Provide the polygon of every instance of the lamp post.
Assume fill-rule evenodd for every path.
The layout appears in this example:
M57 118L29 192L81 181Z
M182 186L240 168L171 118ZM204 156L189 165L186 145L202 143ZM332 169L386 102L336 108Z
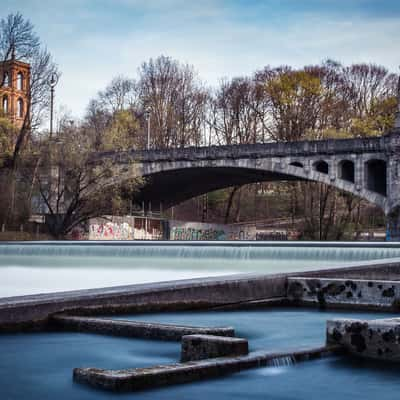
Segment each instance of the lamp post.
M50 139L52 139L53 131L53 118L54 100L54 96L55 86L57 85L58 81L59 78L57 73L53 72L50 77L48 83L50 87L50 91L51 95L50 100Z
M150 148L150 124L151 108L148 106L146 109L145 114L147 121L147 150L151 149Z

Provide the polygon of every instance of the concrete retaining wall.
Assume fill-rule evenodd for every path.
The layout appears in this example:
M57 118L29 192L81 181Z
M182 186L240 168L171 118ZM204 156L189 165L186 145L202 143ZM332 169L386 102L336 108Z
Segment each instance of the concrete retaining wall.
M363 357L396 362L400 362L400 319L383 319L370 321L346 319L334 320L327 321L327 343L332 344L338 344L342 345L353 354Z
M67 292L6 298L0 299L0 332L13 332L23 330L38 330L46 328L49 316L55 313L68 312L86 315L101 315L116 313L131 313L173 310L182 310L230 306L242 306L247 302L266 304L265 300L272 299L281 299L286 297L287 278L294 277L299 273L287 273L270 275L252 274L240 274L228 276L174 281L158 283L133 285L98 289L82 290ZM355 265L325 270L302 272L302 277L331 277L340 278L345 277L351 279L362 277L368 279L388 274L388 279L395 280L400 280L400 262L391 260L365 262Z
M110 288L86 290L0 299L0 331L9 332L27 329L43 329L47 324L49 315L66 311L87 314L133 313L154 311L173 310L198 309L243 302L258 299L281 297L286 295L286 274L270 275L245 274L222 277L174 281L161 283L124 286Z
M357 307L360 306L367 306L377 308L383 308L398 309L400 297L400 281L394 281L367 280L345 279L316 278L298 277L290 277L288 280L288 295L289 299L295 300L303 304L308 303L318 304L322 307L329 306L344 305Z
M217 224L194 222L188 222L173 220L169 221L170 231L170 240L198 240L202 241L213 240L256 240L256 225L250 226L245 225L241 226L237 225Z

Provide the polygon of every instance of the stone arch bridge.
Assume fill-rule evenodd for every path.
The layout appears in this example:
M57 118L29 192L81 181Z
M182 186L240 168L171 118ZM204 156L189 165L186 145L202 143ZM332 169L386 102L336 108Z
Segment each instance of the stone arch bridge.
M205 147L125 152L110 152L97 154L103 158L111 158L121 167L117 179L122 180L127 178L124 165L133 159L137 164L141 175L146 178L146 183L135 201L156 205L161 203L166 208L191 198L217 189L257 182L302 180L320 182L327 184L365 199L381 208L387 217L390 239L400 239L400 129L396 129L381 137L277 143Z

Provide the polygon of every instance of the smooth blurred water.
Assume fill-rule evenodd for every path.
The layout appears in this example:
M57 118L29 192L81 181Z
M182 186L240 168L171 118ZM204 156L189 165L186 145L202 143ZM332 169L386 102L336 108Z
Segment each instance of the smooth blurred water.
M382 400L396 399L400 390L399 367L371 364L336 358L305 362L283 367L269 367L247 371L224 378L133 393L115 394L97 390L72 382L72 371L73 367L126 368L138 367L175 362L179 357L179 343L150 341L74 333L41 333L37 334L0 335L0 400L56 399L60 400L129 399L157 399L174 400L178 399L209 400L247 399L300 400L318 399L331 400L343 399ZM326 319L344 317L374 319L384 315L375 313L322 312L291 309L277 309L270 311L259 311L172 313L135 316L136 319L183 323L194 325L233 325L239 334L249 338L251 349L285 349L307 346L316 346L324 343Z
M173 323L185 325L206 326L231 326L235 328L236 337L244 337L248 339L250 350L277 350L296 349L303 347L321 346L325 344L326 319L346 317L350 318L375 319L398 315L377 313L326 311L292 308L285 308L262 311L258 310L232 311L221 311L171 312L148 314L127 315L111 316L116 319L147 321L155 321L165 323Z
M90 244L0 244L0 297L39 293L153 282L240 273L271 273L297 271L343 265L343 263L400 257L400 248L378 244L371 246L355 245L327 245L320 247L314 244L265 245L237 244L189 244L169 243L161 245L156 242L144 245L138 244L118 244L114 243L100 244L91 242Z

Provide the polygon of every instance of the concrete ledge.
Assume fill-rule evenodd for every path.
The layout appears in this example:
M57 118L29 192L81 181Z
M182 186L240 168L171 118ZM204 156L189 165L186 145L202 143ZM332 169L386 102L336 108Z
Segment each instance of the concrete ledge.
M104 318L94 318L63 315L55 315L51 317L51 324L58 329L111 335L118 336L152 339L178 341L185 335L199 334L221 336L234 336L235 334L233 327L215 327L217 328L186 326L169 324L165 324L137 321L115 320Z
M208 378L214 378L247 369L272 365L274 360L289 357L296 362L319 358L343 353L343 347L337 345L289 352L267 352L261 351L249 353L248 355L235 357L226 357L158 366L147 368L141 368L122 370L108 370L93 368L75 368L73 371L73 378L76 382L83 383L99 388L112 391L131 391L155 388L159 386L178 384L185 383Z
M290 300L298 301L302 304L311 303L318 304L323 308L327 306L350 305L354 308L362 308L368 307L376 309L395 310L399 310L400 290L400 281L375 280L324 278L294 277L288 277L288 289L287 293Z
M197 334L195 335L187 335L182 337L181 360L183 362L200 360L219 357L244 355L248 354L248 341L242 338L224 337Z
M345 319L331 320L327 321L327 343L343 345L349 352L358 356L395 362L400 362L400 318L382 319L369 321L365 320Z
M280 298L275 298L255 300L236 303L219 306L210 308L210 310L215 311L243 310L262 309L282 307L289 307L293 305L293 301L290 300L286 297L278 297Z
M297 277L300 273L283 273L281 274L240 274L236 275L134 285L36 295L5 298L0 298L0 332L16 332L28 330L45 330L50 315L65 312L86 315L102 315L116 313L130 313L174 310L188 310L227 306L234 308L235 304L240 307L247 302L271 299L280 299L286 296L287 278ZM400 280L400 259L389 259L347 264L337 268L301 272L301 277L324 277L353 279L389 279L393 281Z
M0 332L20 331L27 324L38 326L38 330L46 325L46 321L51 314L66 312L71 314L76 312L103 315L111 313L163 311L168 310L182 310L206 308L227 304L252 300L286 296L286 274L279 274L270 276L257 274L239 274L230 276L206 278L125 286L28 296L0 299Z

